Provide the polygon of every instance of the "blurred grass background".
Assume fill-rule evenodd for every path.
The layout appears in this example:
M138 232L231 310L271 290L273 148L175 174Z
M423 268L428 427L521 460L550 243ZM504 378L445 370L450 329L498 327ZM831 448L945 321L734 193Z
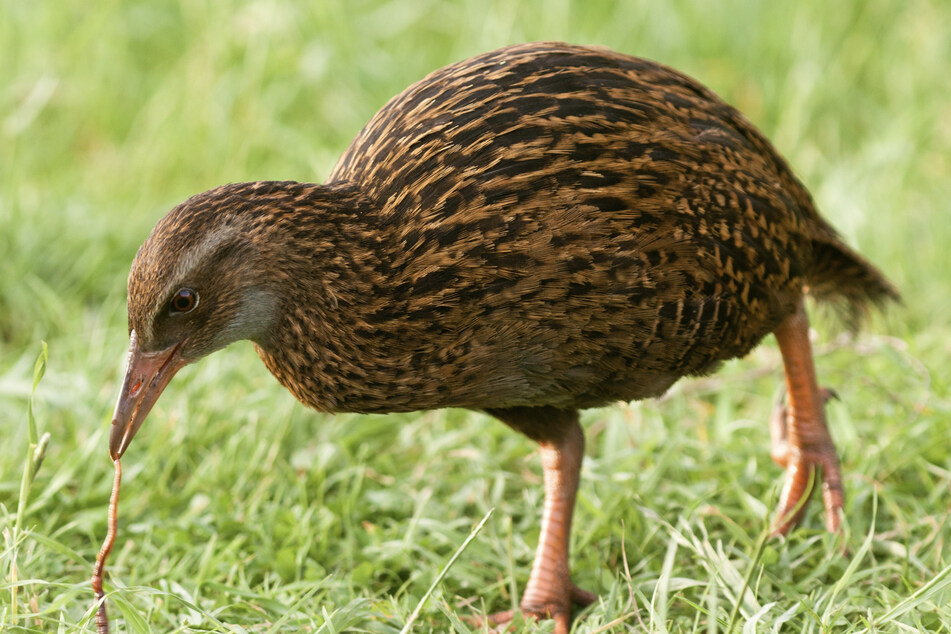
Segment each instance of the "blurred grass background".
M135 251L164 212L189 195L222 183L261 179L322 180L351 138L387 99L438 66L510 43L550 39L601 45L664 62L697 77L747 114L789 159L833 224L901 287L906 304L872 320L864 334L849 338L835 322L817 319L819 373L843 398L829 408L846 475L849 559L823 530L818 504L791 539L757 548L781 474L769 461L767 420L782 374L772 341L713 377L684 382L659 401L587 412L588 449L571 556L577 583L602 595L576 631L727 631L732 624L753 631L949 631L951 420L947 365L951 346L951 216L951 101L948 97L951 5L943 1L792 2L486 2L339 0L25 2L0 0L0 523L4 536L0 581L0 631L92 631L89 573L104 534L112 469L106 451L108 425L126 349L125 276ZM398 631L449 557L490 507L498 510L431 598L415 631L467 631L462 616L511 607L525 583L537 535L541 501L540 472L531 443L484 416L456 410L396 416L319 416L292 401L244 343L180 373L127 453L118 545L108 568L111 613L123 631ZM26 534L12 530L29 440L26 423L34 360L46 340L50 365L36 393L37 424L53 438L25 509Z

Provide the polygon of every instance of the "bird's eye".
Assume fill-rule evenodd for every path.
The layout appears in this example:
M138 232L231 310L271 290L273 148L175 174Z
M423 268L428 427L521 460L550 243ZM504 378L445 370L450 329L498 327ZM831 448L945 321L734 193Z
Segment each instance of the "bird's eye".
M172 298L170 304L171 313L185 313L194 309L198 302L198 296L196 292L188 288L181 288Z

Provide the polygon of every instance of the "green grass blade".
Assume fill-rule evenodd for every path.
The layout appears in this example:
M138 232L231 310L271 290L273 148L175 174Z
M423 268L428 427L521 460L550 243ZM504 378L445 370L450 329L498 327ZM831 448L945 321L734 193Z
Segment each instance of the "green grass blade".
M455 552L446 564L421 598L403 628L401 629L400 634L407 634L412 631L413 625L418 618L426 602L456 561L480 532L485 524L494 512L494 508L491 508L484 516L480 522L472 529L467 537Z
M833 587L827 600L826 608L822 615L821 620L824 627L832 627L832 622L834 611L837 607L836 600L839 594L848 586L853 583L855 573L863 563L871 548L874 539L878 509L878 495L873 487L872 494L872 512L867 535L859 549L852 557L845 571Z
M30 397L28 403L28 419L30 443L35 446L39 441L33 406L36 389L39 383L45 374L48 358L48 346L46 341L41 341L41 351L34 364L33 379Z
M889 609L875 620L876 627L883 627L902 616L918 608L943 591L951 587L951 564L939 572L934 578L917 590L911 595Z

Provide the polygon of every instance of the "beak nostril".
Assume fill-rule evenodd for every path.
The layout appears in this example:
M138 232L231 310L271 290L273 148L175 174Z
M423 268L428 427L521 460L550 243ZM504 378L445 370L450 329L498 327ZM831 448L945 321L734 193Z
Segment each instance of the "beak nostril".
M181 356L181 349L185 340L166 349L143 354L134 340L130 345L130 353L126 372L113 417L110 435L110 455L115 459L119 458L125 450L151 409L156 400L176 372L187 363Z

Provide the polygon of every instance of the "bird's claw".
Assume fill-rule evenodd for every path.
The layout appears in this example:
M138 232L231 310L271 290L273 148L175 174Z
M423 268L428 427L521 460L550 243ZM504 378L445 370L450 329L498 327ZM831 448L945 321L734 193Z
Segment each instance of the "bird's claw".
M801 438L798 447L791 444L788 436L787 407L781 400L775 407L770 420L771 440L771 457L777 464L786 469L786 479L775 520L774 535L784 535L801 520L806 503L815 487L815 482L821 478L827 530L838 533L841 523L841 514L844 507L844 493L839 462L833 443L824 424L814 431L818 434L808 442L804 442ZM823 387L818 390L823 407L830 399L839 399L838 394L832 389Z
M523 603L518 610L508 610L494 613L484 617L477 616L466 619L477 627L489 626L492 632L505 632L519 614L525 619L535 619L539 620L552 619L555 624L554 634L566 634L570 631L572 606L585 607L597 601L597 595L580 588L572 583L569 589L569 599L567 603L557 602L547 603L543 605L530 605Z

